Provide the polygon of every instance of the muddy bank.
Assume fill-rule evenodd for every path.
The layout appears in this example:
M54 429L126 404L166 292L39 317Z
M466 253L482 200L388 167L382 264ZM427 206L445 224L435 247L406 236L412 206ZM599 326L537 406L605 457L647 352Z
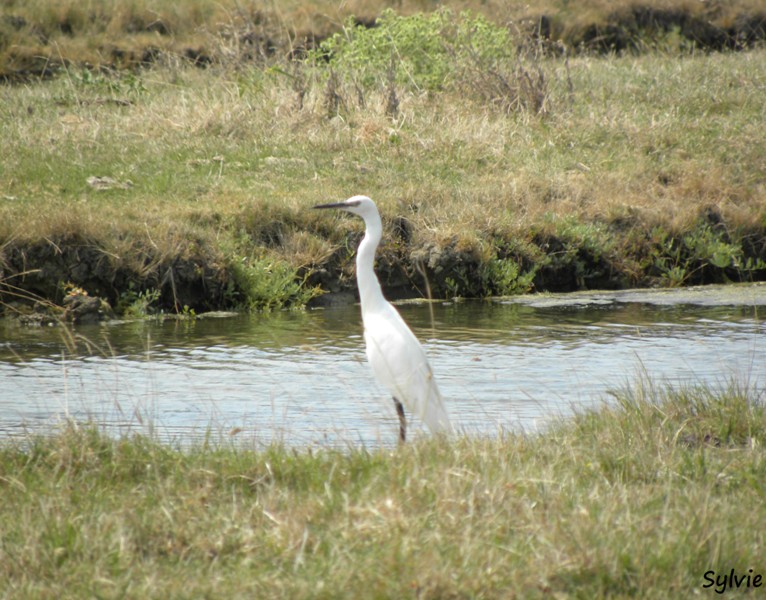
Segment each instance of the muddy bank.
M614 234L600 245L587 238L580 238L554 231L531 232L528 240L492 240L493 250L462 247L457 239L444 245L429 244L419 247L395 245L381 248L376 269L387 296L392 299L419 297L445 298L460 297L470 298L595 290L623 290L635 288L668 288L766 281L766 231L760 229L733 240L722 229L716 234L704 220L686 234L667 235L635 229ZM309 275L308 281L318 284L330 294L317 298L313 303L320 304L351 301L356 295L351 254L337 255L319 270Z
M499 300L504 303L518 303L538 308L559 307L602 306L607 305L636 303L663 306L691 305L712 307L717 306L766 306L766 282L737 284L698 286L685 288L663 289L634 289L615 291L581 291L564 294L535 294Z
M224 298L224 287L230 275L219 254L213 250L195 255L157 256L150 247L136 246L133 256L117 256L96 240L72 236L60 239L48 239L26 243L10 242L5 244L0 255L0 302L6 315L37 313L79 322L97 320L124 313L130 306L151 299L151 310L177 312L192 308L199 311L214 310L226 305Z
M240 256L227 256L223 250L196 243L180 248L177 255L158 255L153 247L136 242L120 257L108 249L107 241L72 237L24 243L8 241L0 252L0 299L5 315L43 314L75 321L96 320L122 314L182 313L266 307L271 308L300 304L323 305L354 302L357 298L354 259L359 233L354 235L322 263L293 270L269 268L244 272ZM762 229L732 239L724 229L717 231L702 221L689 233L663 236L635 229L614 233L599 247L593 239L573 237L557 231L531 231L527 240L494 239L480 248L463 246L457 240L419 244L407 239L388 239L379 250L376 270L389 299L428 297L436 298L505 296L533 292L570 292L580 290L621 290L639 287L671 287L766 281L766 232ZM248 298L252 293L271 293L274 298ZM295 294L299 290L317 290L317 294Z

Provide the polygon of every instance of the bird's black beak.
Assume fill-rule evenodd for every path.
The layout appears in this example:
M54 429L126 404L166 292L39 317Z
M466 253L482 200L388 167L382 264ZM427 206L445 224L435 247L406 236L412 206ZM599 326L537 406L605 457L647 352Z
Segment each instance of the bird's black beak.
M318 209L341 208L346 208L346 205L347 206L345 202L335 202L337 203L332 203L316 205L311 208Z

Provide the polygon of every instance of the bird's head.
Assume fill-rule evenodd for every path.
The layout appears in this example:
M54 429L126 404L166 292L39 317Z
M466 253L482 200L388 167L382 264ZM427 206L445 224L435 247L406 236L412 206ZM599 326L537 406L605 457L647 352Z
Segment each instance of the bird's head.
M342 202L317 205L312 208L318 209L329 209L331 208L344 210L355 214L366 220L379 215L375 203L369 197L361 195L356 195Z

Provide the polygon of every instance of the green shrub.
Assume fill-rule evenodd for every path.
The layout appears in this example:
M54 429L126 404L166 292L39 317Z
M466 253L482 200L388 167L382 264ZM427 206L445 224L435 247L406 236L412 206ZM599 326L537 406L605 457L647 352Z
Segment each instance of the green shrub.
M446 8L429 14L400 16L391 10L385 10L372 29L359 25L351 18L347 21L343 31L324 41L310 57L313 64L328 67L328 77L335 81L339 74L352 80L358 88L389 88L396 85L415 92L453 90L467 92L479 100L510 110L529 107L537 113L545 110L548 91L548 78L537 63L530 67L517 53L512 35L508 29L489 22L483 17L464 12L456 16Z
M766 268L766 264L758 257L747 257L743 247L743 239L735 232L728 232L724 229L713 227L706 223L700 223L692 230L679 237L670 234L659 227L653 229L650 236L654 243L654 267L664 286L673 287L688 284L720 283L728 281L728 277L737 274L741 277L745 275L756 278Z
M116 307L116 313L130 317L145 317L156 312L158 302L160 298L160 291L156 289L137 289L133 282L129 282L128 289L122 292L119 297Z
M480 276L484 285L484 294L493 294L503 296L523 294L528 292L532 289L536 268L524 272L519 260L511 257L507 258L499 258L495 257L483 264L480 271Z
M332 66L345 73L353 73L361 84L370 87L387 80L387 74L392 62L396 65L396 80L399 84L428 89L439 89L444 85L449 69L442 39L442 30L445 24L446 10L426 15L420 14L409 17L397 16L392 10L386 10L379 19L376 27L368 29L355 23L352 17L347 20L343 30L322 43L317 53Z
M239 307L252 311L277 309L289 306L302 306L318 293L318 289L306 287L294 268L282 261L255 257L239 257L230 264L233 275L228 295L229 299Z

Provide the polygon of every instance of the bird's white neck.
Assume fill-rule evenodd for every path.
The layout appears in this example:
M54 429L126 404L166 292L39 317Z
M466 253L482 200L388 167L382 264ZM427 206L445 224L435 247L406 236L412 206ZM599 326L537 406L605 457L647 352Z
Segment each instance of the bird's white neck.
M373 215L368 215L365 219L366 233L357 250L356 267L357 280L363 317L365 312L381 302L385 302L379 281L374 272L374 263L375 253L382 236L382 222L377 212Z

